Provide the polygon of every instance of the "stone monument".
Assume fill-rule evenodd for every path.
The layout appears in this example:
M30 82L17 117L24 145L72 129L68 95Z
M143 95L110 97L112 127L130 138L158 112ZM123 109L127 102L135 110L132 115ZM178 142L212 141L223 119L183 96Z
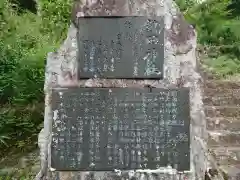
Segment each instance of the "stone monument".
M58 180L105 179L180 179L200 180L204 178L207 166L206 147L206 128L200 86L202 80L196 70L196 33L192 27L186 23L174 2L170 0L161 1L153 0L134 1L126 0L117 2L113 0L90 1L86 0L80 3L76 1L73 8L72 17L73 23L69 29L68 37L58 51L48 55L46 68L45 93L45 110L44 127L39 136L39 144L41 155L41 169L35 180L54 179Z

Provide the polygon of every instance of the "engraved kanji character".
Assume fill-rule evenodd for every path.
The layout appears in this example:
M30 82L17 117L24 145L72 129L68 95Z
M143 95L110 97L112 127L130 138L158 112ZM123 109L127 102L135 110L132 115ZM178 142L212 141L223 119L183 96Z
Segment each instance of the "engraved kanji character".
M93 149L94 148L94 144L92 143L90 143L90 149Z
M140 149L141 147L141 145L140 144L136 144L136 149Z
M136 154L132 155L132 161L136 161L136 155L134 155Z
M124 147L125 150L129 148L129 145L127 143Z
M120 137L123 137L123 131L120 131L119 134Z
M176 157L177 157L177 152L172 152L173 156Z
M177 103L173 101L171 103L172 108L173 107L177 107Z
M179 120L179 124L183 126L184 126L184 120L180 119L182 120Z
M173 112L172 116L173 119L176 119L176 114L174 114L177 112L175 111L177 110L173 109L174 112Z
M111 69L110 69L113 73L115 69L113 63L111 66Z
M108 66L109 65L105 64L104 65L103 71L106 72L108 70Z
M157 126L155 126L154 129L154 131L159 131L159 127Z
M149 139L149 143L153 144L151 143L153 143L153 138L151 136Z
M99 143L96 147L96 152L100 152L100 146Z
M136 76L138 75L138 64L135 64L134 66L134 70L133 75Z
M60 157L60 161L64 161L64 156L62 154Z
M79 139L80 144L81 143L83 142L83 138L81 136Z
M143 138L147 137L147 132L142 132L141 134Z
M131 132L131 135L132 137L136 137L136 133L135 132Z
M61 143L65 142L65 139L63 138L59 138L59 143Z
M96 133L96 137L100 138L100 132L98 130Z
M148 152L146 150L148 149L148 145L146 144L143 145L144 153L145 154Z
M96 137L96 143L99 143L100 142L100 138L98 137Z
M157 138L155 138L154 141L155 144L159 144L160 142L161 141Z
M126 130L124 133L125 138L126 137L128 137L128 132Z

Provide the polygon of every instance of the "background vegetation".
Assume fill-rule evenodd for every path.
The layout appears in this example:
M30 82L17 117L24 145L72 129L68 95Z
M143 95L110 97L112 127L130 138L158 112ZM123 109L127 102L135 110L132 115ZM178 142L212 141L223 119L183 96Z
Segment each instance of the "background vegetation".
M58 48L61 42L65 37L67 28L69 24L69 18L71 7L71 0L57 0L53 1L47 0L40 0L40 16L27 11L19 11L17 6L7 0L1 0L0 3L0 157L11 148L12 149L24 150L27 144L37 143L36 138L39 131L40 131L43 120L43 101L44 97L43 93L44 79L44 68L47 53L53 51Z
M0 152L0 156L5 154L3 153L10 149L26 150L27 144L37 143L36 137L41 127L43 120L43 101L44 69L46 56L48 52L55 51L66 36L66 31L70 21L71 0L39 0L38 14L36 14L22 10L18 11L18 6L14 5L7 0L0 0ZM191 0L176 0L187 20L195 25L198 32L198 40L200 45L200 49L207 55L204 59L204 63L208 65L209 69L219 77L224 77L240 73L240 40L240 23L239 18L240 2L236 0L208 0L200 5Z
M234 0L206 0L201 4L196 4L194 0L175 0L184 14L186 19L191 23L196 25L196 27L198 34L198 41L200 45L199 48L208 56L202 57L203 63L205 63L210 71L216 76L220 78L225 78L228 76L239 74L240 70L240 30L239 32L240 25L240 21L239 17L240 13L240 1Z

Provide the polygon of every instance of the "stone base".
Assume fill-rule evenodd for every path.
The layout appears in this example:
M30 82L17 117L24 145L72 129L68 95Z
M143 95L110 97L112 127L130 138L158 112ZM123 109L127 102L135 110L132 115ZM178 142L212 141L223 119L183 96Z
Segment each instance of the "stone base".
M125 172L117 171L113 173L109 172L55 172L52 178L52 179L57 180L191 180L192 178L192 173L189 172L185 173L177 173L170 169L164 168L165 169L161 169L152 171L151 170L131 171Z

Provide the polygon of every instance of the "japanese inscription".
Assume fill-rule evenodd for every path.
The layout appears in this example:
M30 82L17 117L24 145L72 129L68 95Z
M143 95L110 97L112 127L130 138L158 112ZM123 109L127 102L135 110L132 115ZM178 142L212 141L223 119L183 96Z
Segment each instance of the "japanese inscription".
M108 171L116 169L126 170L143 169L155 169L169 165L179 170L189 170L190 166L189 129L190 120L189 109L189 92L187 88L177 89L159 89L155 88L150 92L148 88L144 89L118 88L62 88L53 90L53 120L51 156L52 160L52 167L57 170L81 170Z
M157 17L154 19L150 19L147 17L131 17L108 18L104 17L79 18L78 37L79 53L78 57L79 67L79 79L96 77L101 78L128 78L163 79L164 47L164 17Z

